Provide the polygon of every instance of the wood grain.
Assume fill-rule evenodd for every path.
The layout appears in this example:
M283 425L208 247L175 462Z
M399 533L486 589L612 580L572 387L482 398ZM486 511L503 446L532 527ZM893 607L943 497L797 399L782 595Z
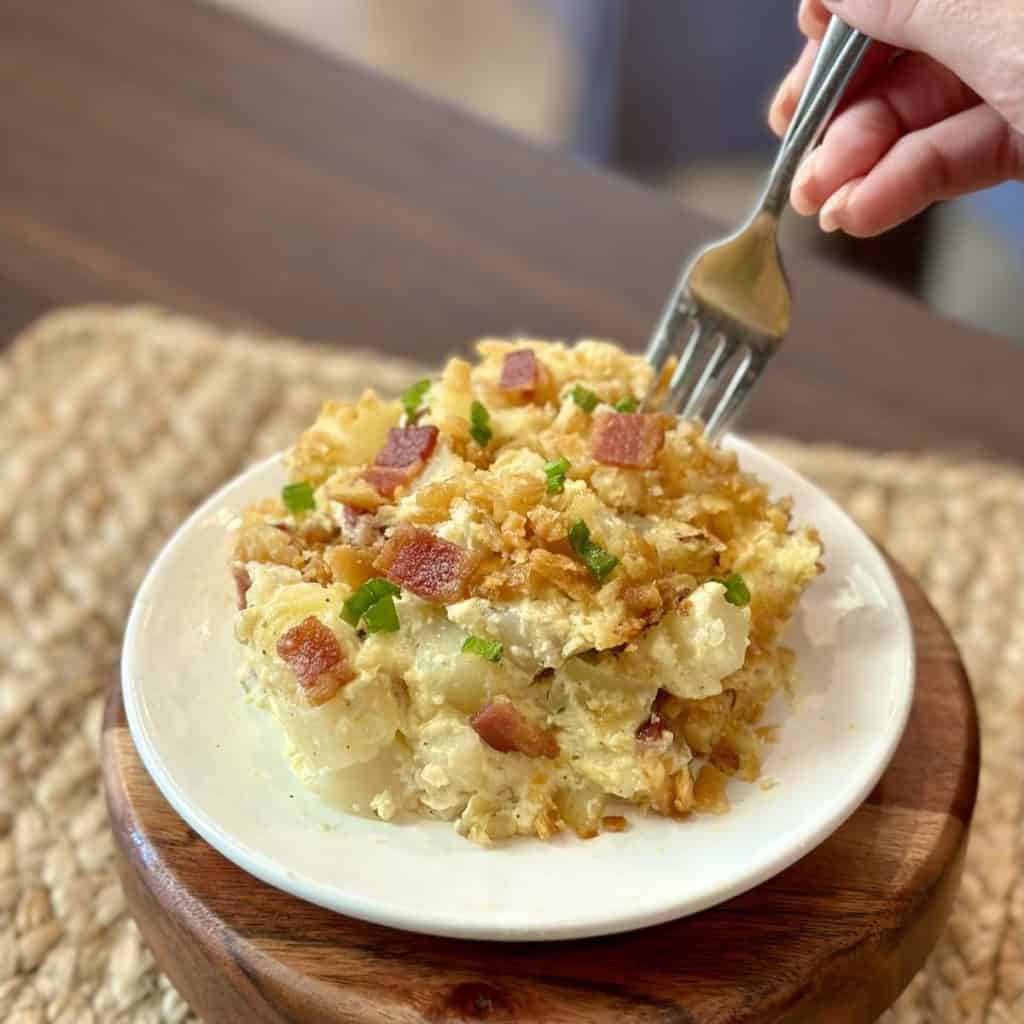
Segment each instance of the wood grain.
M127 901L157 959L199 1013L208 1021L384 1024L471 1021L567 1024L625 1020L647 1024L743 1024L778 1022L861 1024L873 1020L894 1000L927 956L945 924L958 884L978 780L978 726L970 687L952 639L916 584L895 569L914 622L918 666L917 693L908 729L893 762L869 798L831 838L786 871L756 889L695 917L624 935L551 944L469 942L412 935L337 915L265 886L218 855L177 816L155 788L134 750L117 687L110 694L103 734L103 769Z
M337 340L434 362L481 334L526 330L546 337L598 335L641 346L683 260L717 226L658 195L598 169L521 142L380 77L356 69L197 0L96 0L54 8L37 0L6 0L0 37L0 115L5 143L0 179L0 334L8 336L51 307L92 300L147 300L228 322L243 322L303 337ZM792 341L774 363L749 412L748 427L811 440L834 440L884 449L950 447L1021 461L1024 450L1024 419L1017 414L1024 353L1007 343L934 317L912 300L824 264L793 259L790 265L797 298Z

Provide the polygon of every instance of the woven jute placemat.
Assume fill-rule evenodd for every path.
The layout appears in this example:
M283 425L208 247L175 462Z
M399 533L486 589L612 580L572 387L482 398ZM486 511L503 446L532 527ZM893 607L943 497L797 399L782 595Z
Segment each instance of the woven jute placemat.
M11 1024L186 1021L196 1019L152 960L125 908L114 868L99 776L98 748L104 691L115 680L123 627L133 592L162 543L198 501L249 462L285 446L312 417L324 396L352 396L367 385L393 393L417 373L417 367L364 352L325 350L225 331L149 308L89 307L51 314L22 335L0 362L0 1019ZM887 456L769 441L788 462L826 487L919 579L957 637L976 689L983 731L981 790L959 903L943 941L884 1021L891 1024L1024 1022L1024 473L1010 467L938 457Z

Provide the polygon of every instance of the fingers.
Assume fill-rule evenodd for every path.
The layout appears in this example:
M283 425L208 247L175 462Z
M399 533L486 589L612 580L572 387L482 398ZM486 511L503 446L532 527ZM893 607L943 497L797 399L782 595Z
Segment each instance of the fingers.
M798 25L802 33L810 40L820 40L824 34L831 16L830 12L822 5L821 0L801 0L798 15Z
M812 65L818 51L819 45L817 41L811 40L806 43L795 65L787 74L778 88L769 109L769 124L773 132L780 137L785 133L791 120L801 93L806 82Z
M769 124L775 134L781 137L787 129L807 81L819 47L818 40L809 40L797 62L781 83L772 101L769 111ZM890 47L875 43L869 50L853 80L847 88L840 110L849 104L868 87L881 74L885 72L892 60L894 52Z
M900 48L928 51L941 36L967 28L982 8L1000 6L997 0L957 0L953 3L946 0L822 0L822 6L831 13L841 16L847 23L873 37Z
M877 235L914 216L933 202L985 188L1005 180L1024 178L1024 139L992 108L980 103L949 118L903 137L866 175L847 182L823 205L820 216L823 231L842 230L858 238Z
M1020 129L1024 129L1024 86L1022 82L1020 54L1024 45L1024 21L1019 0L850 0L821 0L824 7L874 38L898 48L923 52L949 67L981 96Z
M976 104L978 99L952 72L923 54L909 54L894 63L840 114L829 127L818 149L805 160L794 182L791 197L793 208L802 215L813 214L846 183L867 174L904 135L935 124Z

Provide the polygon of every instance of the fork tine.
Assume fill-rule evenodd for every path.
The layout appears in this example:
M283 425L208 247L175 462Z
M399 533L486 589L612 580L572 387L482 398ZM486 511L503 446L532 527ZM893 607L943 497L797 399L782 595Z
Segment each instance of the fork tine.
M654 370L654 381L657 382L688 321L692 319L694 312L691 299L687 292L681 291L673 296L656 327L645 355L648 362Z
M742 407L754 384L760 375L764 362L755 352L748 350L736 368L732 377L714 411L708 419L705 428L705 436L713 441L720 437L729 427Z
M708 401L717 388L720 379L739 348L738 342L727 332L720 335L713 351L706 364L700 379L693 389L682 411L683 418L692 419L702 417Z
M703 365L698 357L699 353L707 350L714 336L714 327L705 318L696 322L681 354L669 385L665 406L667 410L678 414L693 392L694 385L701 375Z

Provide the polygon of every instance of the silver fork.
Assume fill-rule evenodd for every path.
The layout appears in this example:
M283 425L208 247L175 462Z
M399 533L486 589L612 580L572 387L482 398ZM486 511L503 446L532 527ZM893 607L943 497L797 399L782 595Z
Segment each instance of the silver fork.
M778 227L797 168L808 151L815 144L870 45L871 39L833 16L761 197L739 231L700 250L681 276L649 342L646 357L654 370L657 383L673 351L682 348L663 407L687 418L704 418L706 435L714 441L732 423L766 365L788 333L792 297L777 244Z

